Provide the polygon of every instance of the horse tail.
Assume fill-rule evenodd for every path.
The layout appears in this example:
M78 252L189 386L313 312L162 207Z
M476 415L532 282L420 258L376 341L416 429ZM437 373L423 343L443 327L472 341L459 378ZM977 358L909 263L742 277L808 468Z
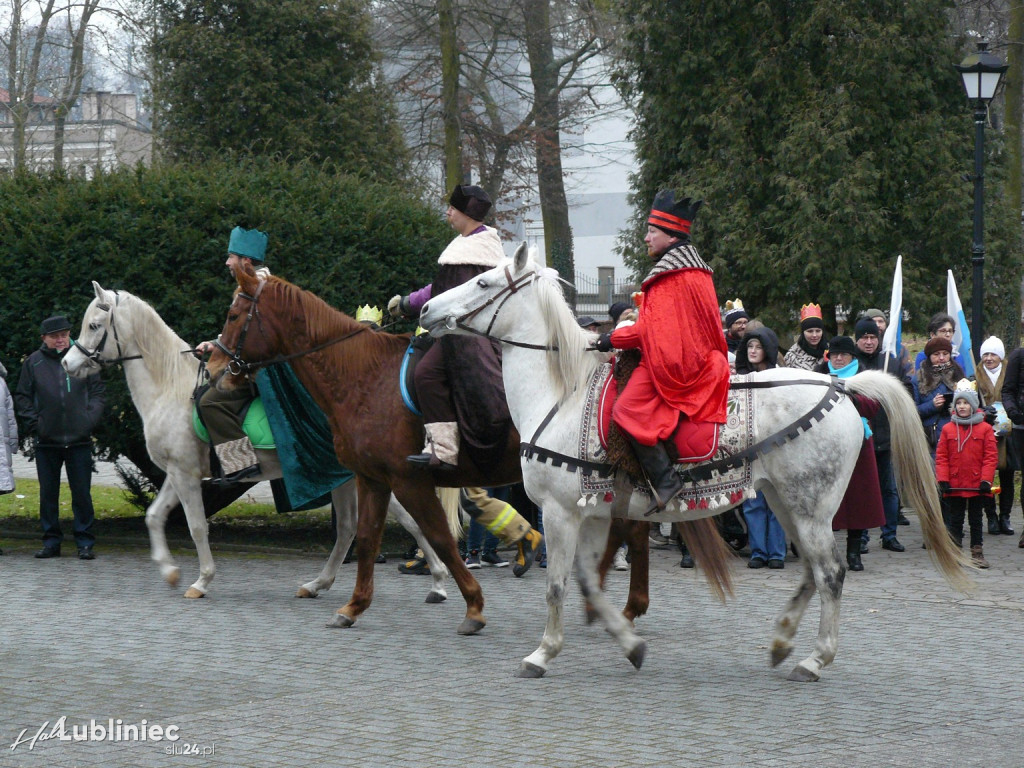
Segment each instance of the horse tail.
M458 541L464 536L464 529L461 517L461 510L459 500L459 488L438 487L436 490L438 497L444 510L446 519L450 530L455 540Z
M689 551L693 556L696 564L703 572L713 594L724 603L728 597L734 596L733 584L729 564L734 556L732 551L719 532L717 524L711 516L695 520L682 521L676 524L680 534Z
M975 585L964 568L974 568L973 564L953 543L943 522L934 469L916 407L901 383L891 375L877 371L866 371L844 380L847 391L876 400L883 408L889 420L892 461L901 498L916 511L921 524L924 540L931 558L948 582L959 592L967 592Z

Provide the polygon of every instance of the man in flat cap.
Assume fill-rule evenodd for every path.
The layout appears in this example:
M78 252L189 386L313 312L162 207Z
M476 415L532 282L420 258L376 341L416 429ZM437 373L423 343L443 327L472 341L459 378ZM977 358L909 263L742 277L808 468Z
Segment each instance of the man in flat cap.
M59 522L59 500L61 467L65 468L71 493L74 522L73 530L80 560L93 560L95 536L92 532L94 511L91 495L93 432L100 422L105 408L105 388L98 372L83 379L69 376L60 363L70 344L70 323L64 315L56 315L43 320L40 330L42 339L41 347L29 355L22 367L14 398L24 434L34 434L37 475L40 487L39 510L43 534L43 548L35 554L36 558L60 557L63 536Z

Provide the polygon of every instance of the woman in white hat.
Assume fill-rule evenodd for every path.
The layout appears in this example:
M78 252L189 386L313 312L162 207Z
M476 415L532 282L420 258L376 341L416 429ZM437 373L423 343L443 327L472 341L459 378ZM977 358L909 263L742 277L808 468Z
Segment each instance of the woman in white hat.
M998 422L995 426L998 448L999 512L997 517L995 496L984 496L984 508L988 521L988 531L990 535L1004 534L1013 535L1014 531L1010 524L1010 514L1014 499L1014 472L1016 468L1014 458L1008 444L1008 429L1002 430ZM981 365L976 375L977 390L983 407L995 405L1001 401L1006 369L1004 365L1005 351L1003 342L995 336L989 336L980 347Z

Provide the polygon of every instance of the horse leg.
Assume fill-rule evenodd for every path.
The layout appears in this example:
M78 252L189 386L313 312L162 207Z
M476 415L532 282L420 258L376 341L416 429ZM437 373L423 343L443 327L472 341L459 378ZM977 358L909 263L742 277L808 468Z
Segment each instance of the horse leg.
M434 604L444 602L447 598L447 593L444 585L449 574L448 570L424 536L421 530L413 518L397 500L392 495L388 510L389 514L413 536L428 562L432 584L425 601L427 603Z
M356 583L348 603L337 610L332 620L325 626L343 628L351 627L372 602L374 562L380 546L390 492L386 486L372 484L361 476L357 476L358 514L356 545L357 567Z
M772 666L777 666L790 655L793 647L792 640L811 597L817 590L819 594L820 606L819 630L814 652L795 666L788 676L789 680L801 682L817 681L820 677L820 671L834 659L838 642L839 610L846 568L837 551L830 523L831 516L805 514L794 520L778 499L769 495L769 502L778 519L796 545L804 567L800 584L776 622L770 653Z
M640 669L646 652L646 643L634 633L631 622L621 613L614 609L599 584L597 565L607 539L610 519L601 517L586 517L581 522L576 554L576 576L584 597L590 600L605 624L606 629L618 642L635 668Z
M436 494L430 481L417 479L402 479L400 486L396 481L395 494L399 501L417 522L427 542L451 573L467 605L466 616L456 632L463 635L477 634L487 624L483 614L484 599L480 586L468 569L460 556L442 505Z
M195 545L199 563L200 577L184 592L184 597L191 599L204 597L215 575L215 566L208 540L208 523L202 498L201 483L198 478L178 474L172 475L169 471L168 479L172 481L181 501L189 528L190 535Z
M178 497L170 480L166 479L153 502L147 508L145 519L149 534L151 546L151 557L159 566L161 577L172 587L176 587L180 579L180 569L171 555L167 542L165 529L168 513L178 504Z
M355 533L357 514L357 504L356 483L349 481L335 488L331 494L335 514L336 538L333 548L319 575L314 579L301 585L295 594L297 598L316 598L321 591L330 589L347 552Z
M621 519L612 519L608 539L604 552L598 565L599 587L602 591L605 586L606 577L617 550L627 538L629 521ZM585 618L587 625L592 624L599 616L589 600L585 600Z
M627 543L630 556L630 583L627 601L623 614L631 622L640 616L646 614L649 606L649 523L645 521L624 521L628 524L627 533Z
M570 574L579 536L580 518L578 511L566 511L546 498L539 506L544 510L544 528L547 553L547 576L546 599L548 607L547 621L540 645L533 653L523 659L515 676L522 678L539 678L545 674L549 664L561 651L564 641L564 632L562 612Z

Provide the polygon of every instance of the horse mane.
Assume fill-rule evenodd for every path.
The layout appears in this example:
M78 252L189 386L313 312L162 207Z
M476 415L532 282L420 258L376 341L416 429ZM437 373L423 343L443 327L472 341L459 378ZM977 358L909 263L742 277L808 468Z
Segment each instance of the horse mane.
M276 294L281 304L275 313L281 317L298 317L312 346L327 342L350 333L354 335L337 344L326 347L324 351L333 357L333 377L340 381L349 381L368 367L378 367L397 348L404 350L408 343L407 337L373 331L344 313L332 307L316 295L280 277L270 276L261 296L266 297L268 289Z
M158 391L165 392L174 391L175 398L189 398L196 384L198 361L190 354L181 354L192 347L184 341L167 325L154 308L144 300L126 291L118 291L118 301L113 309L112 321L116 327L118 314L124 311L128 314L133 331L133 337L140 353L147 362L149 370Z
M562 402L576 391L581 382L587 381L597 367L606 360L606 355L598 354L588 350L589 344L597 336L580 328L572 311L566 301L556 273L532 262L532 268L535 273L533 284L537 292L538 309L545 322L547 337L544 343L558 350L557 354L546 355L550 376L555 385L555 392L558 402Z

